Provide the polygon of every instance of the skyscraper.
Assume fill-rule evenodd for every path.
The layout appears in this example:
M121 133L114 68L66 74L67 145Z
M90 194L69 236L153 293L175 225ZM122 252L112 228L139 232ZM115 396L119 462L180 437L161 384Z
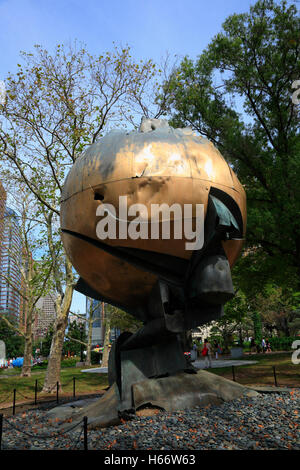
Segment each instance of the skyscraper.
M38 300L36 304L37 313L35 322L33 327L34 337L35 339L44 337L46 334L48 329L54 322L56 318L55 301L55 297L54 293L50 293L43 297Z
M22 251L22 244L20 232L20 228L17 215L10 207L5 207L3 217L1 244L1 251L0 267L1 271L0 282L0 314L6 314L9 319L17 323L19 319L20 305L21 274L20 270Z
M86 297L86 318L88 319L90 315L90 312L92 312L93 323L92 326L92 346L99 345L103 345L103 334L104 332L101 326L102 308L102 303L96 300ZM86 324L87 335L88 333L88 321Z
M1 263L1 258L2 242L3 238L4 222L4 215L6 203L6 192L3 187L0 181L0 265Z
M105 329L103 324L105 315L105 303L86 297L86 317L88 320L91 310L93 318L92 333L92 346L96 346L97 344L103 346L104 341ZM120 329L112 328L110 332L110 342L115 341L120 334ZM87 335L88 333L88 321L86 324ZM104 307L104 312L102 311Z

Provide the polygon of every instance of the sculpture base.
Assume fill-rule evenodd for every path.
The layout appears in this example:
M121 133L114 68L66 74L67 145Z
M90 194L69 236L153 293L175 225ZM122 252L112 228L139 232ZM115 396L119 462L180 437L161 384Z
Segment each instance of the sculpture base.
M258 395L258 393L247 387L223 378L206 371L201 370L194 374L190 374L183 371L167 377L143 380L132 385L132 402L134 405L132 412L133 416L135 411L148 404L162 409L169 412L179 411L197 406L204 407L210 405L219 405L225 402L244 396L253 397ZM72 427L77 422L81 424L84 416L88 416L88 428L93 429L108 427L114 425L121 424L121 419L130 419L130 414L120 412L119 407L120 399L117 385L113 384L105 394L95 402L85 407L73 407L64 405L53 409L48 413L49 418L58 418L60 421L60 426L67 430ZM72 423L61 424L62 421L72 418Z

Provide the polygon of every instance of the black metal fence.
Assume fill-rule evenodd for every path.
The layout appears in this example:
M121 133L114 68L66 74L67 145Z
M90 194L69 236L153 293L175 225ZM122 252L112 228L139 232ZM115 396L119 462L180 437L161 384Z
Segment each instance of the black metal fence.
M75 445L71 449L77 449L83 432L83 446L84 450L88 450L88 418L85 416L82 423L77 423L71 428L69 428L67 432L71 432L80 425L82 426L81 432ZM21 404L16 403L16 398L18 393L23 398L32 402L32 398L25 396L15 388L14 388L11 396L11 393L2 400L0 404L8 401L9 397L12 397L12 415L15 415L16 407ZM6 421L7 425L19 432L31 437L42 439L53 439L53 432L49 435L34 435L17 428L7 420ZM273 382L276 387L280 387L278 375L278 371L273 364L272 369ZM238 374L238 366L231 365L232 377L232 381L237 382ZM73 394L72 399L76 399L76 377L73 377L71 381L66 384L62 384L63 388L73 382ZM56 384L56 399L51 401L47 401L47 403L54 403L59 404L60 397L59 396L60 385L58 381ZM0 451L2 440L4 418L2 413L0 414ZM38 380L35 381L34 398L33 404L38 405ZM57 433L57 436L66 434L66 431L61 433ZM245 377L245 367L239 366L243 368L243 374ZM64 397L65 399L70 397ZM22 406L25 403L21 403Z
M35 380L34 394L34 398L26 396L15 388L2 400L0 401L0 405L3 403L8 403L10 396L12 403L12 414L15 416L16 406L25 404L22 402L17 403L16 399L19 394L23 399L28 400L33 404L36 405L38 404L38 397L39 387L38 380ZM73 377L72 380L64 384L56 383L56 388L55 390L56 396L55 400L51 400L48 402L56 402L56 404L59 404L59 392L61 387L65 387L72 383L73 385L73 390L72 399L76 399L76 377ZM78 377L77 380L81 380ZM66 398L68 397L63 397Z
M273 377L273 383L271 384L260 384L265 386L270 385L274 385L275 387L279 387L283 385L281 384L280 386L280 375L281 371L275 368L277 367L273 365L270 370L271 374L271 377ZM232 380L236 382L238 382L238 374L238 366L240 370L240 372L242 367L242 372L243 378L245 378L247 374L247 367L243 366L244 365L236 366L232 365L231 367L232 375ZM251 375L251 379L255 379L255 378L252 373ZM299 385L297 386L300 386L300 374L299 377ZM266 369L264 369L264 373L266 373ZM296 386L295 384L292 388ZM251 371L253 370L252 368Z
M15 388L2 400L1 399L0 405L5 402L6 404L11 396L12 403L12 415L15 415L17 406L24 405L24 402L17 403L17 394L27 401L30 400L30 402L25 404L31 404L38 405L38 389L39 387L38 380L35 380L34 394L34 398L26 396ZM2 413L0 416L0 451L2 446L3 424L5 421L8 426L18 432L30 437L37 439L53 439L53 431L50 436L50 434L41 434L39 435L35 434L31 434L21 429L19 429L7 420L6 420ZM84 450L88 450L88 435L87 431L88 423L88 418L84 417L82 423L77 423L71 428L69 428L67 432L71 432L72 431L81 425L82 429L80 434L76 443L71 449L77 449L83 432L83 446ZM76 399L76 377L73 377L71 381L64 384L56 383L56 396L55 400L47 400L46 404L52 403L59 404L60 400L59 392L61 386L64 387L68 386L71 382L73 385L73 394L71 399ZM66 434L66 430L64 432L55 434L57 438L58 437ZM70 399L70 397L64 397L64 399ZM41 402L41 403L45 404L45 401Z
M55 435L52 430L51 433L47 434L38 433L32 434L19 428L11 423L6 418L6 421L3 415L4 414L0 414L0 452L2 449L3 426L5 422L8 426L8 427L20 434L20 433L35 440L47 440L59 437L60 436L65 437L66 434L72 432L81 425L81 430L75 443L72 447L69 447L69 450L79 450L79 446L81 439L83 433L83 450L88 450L88 418L85 416L83 419L82 423L77 423L66 431L62 430L62 432L57 432Z

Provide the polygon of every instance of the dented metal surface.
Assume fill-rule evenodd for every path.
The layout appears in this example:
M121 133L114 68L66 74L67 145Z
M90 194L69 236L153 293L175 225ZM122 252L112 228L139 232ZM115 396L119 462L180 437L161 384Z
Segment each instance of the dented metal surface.
M119 196L127 196L128 205L143 203L147 208L147 216L144 221L151 224L151 205L166 203L170 206L175 203L183 204L203 204L206 212L209 193L212 187L220 190L232 198L239 208L243 222L243 236L246 228L246 204L245 191L232 170L217 149L208 140L197 135L188 129L172 129L167 124L157 128L151 123L144 122L141 132L129 132L113 131L91 146L79 157L68 175L63 189L61 211L61 228L84 235L96 241L96 226L99 219L96 215L97 206L104 203L112 204L117 210L119 203ZM157 280L157 275L144 271L69 234L63 232L62 237L68 255L76 270L89 285L105 297L125 306L137 305L146 300ZM133 248L144 251L164 254L187 260L191 258L191 252L185 249L185 238L164 240L160 237L158 240L128 239L104 240L110 246ZM231 267L240 253L243 241L242 239L222 242L227 257Z

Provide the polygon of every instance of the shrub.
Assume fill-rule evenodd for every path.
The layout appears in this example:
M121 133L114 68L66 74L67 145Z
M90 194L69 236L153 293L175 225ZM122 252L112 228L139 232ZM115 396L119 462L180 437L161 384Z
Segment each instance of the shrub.
M295 337L271 337L273 338L269 338L269 339L271 346L271 350L276 351L290 351L292 348L292 343L299 338Z
M96 365L100 364L100 361L102 357L102 353L95 351L91 351L91 362L93 365L98 364Z
M243 346L244 350L246 351L250 351L251 349L250 344L252 343L249 341L244 341Z
M48 365L48 360L44 360L41 364L37 364L32 367L33 370L42 370L47 369Z
M81 361L80 360L80 358L76 356L73 357L64 359L61 362L61 367L65 368L68 367L75 367L77 362Z

